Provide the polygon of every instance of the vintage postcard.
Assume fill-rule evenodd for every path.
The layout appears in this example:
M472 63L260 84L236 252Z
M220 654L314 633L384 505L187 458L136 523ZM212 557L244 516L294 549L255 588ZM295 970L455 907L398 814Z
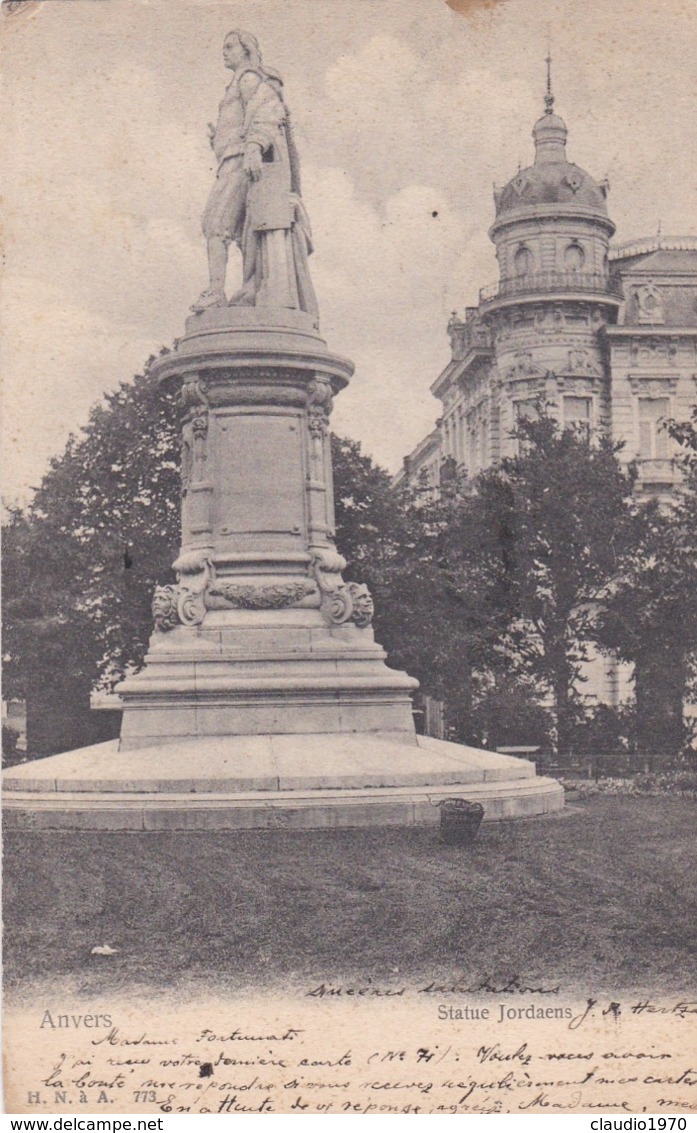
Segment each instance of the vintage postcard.
M697 1109L696 759L697 249L694 120L697 95L697 7L689 0L30 0L3 0L0 17L3 75L3 546L4 1110L19 1115L136 1115L154 1130L171 1114L590 1114L597 1128L685 1129Z

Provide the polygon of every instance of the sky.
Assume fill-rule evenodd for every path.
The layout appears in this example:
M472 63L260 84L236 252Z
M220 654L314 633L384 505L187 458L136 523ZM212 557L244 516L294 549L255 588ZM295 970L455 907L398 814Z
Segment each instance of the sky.
M694 130L697 108L697 2L690 0L438 0L39 0L2 19L0 27L4 89L2 126L3 268L0 284L0 344L3 380L3 494L6 502L23 501L104 393L141 370L147 357L182 334L189 306L206 283L206 257L199 221L215 171L206 133L230 76L220 59L224 35L234 27L254 32L266 62L282 73L302 164L303 196L312 224L315 248L310 264L320 306L322 333L332 350L355 361L356 376L337 400L332 421L335 431L360 441L364 450L390 471L433 426L440 408L428 389L450 358L446 328L450 312L476 303L479 289L496 278L496 261L487 233L493 218L493 183L502 184L533 159L532 126L543 110L546 54L551 46L555 108L569 126L568 157L597 177L610 179L609 209L620 242L655 233L682 234L697 231L697 181Z

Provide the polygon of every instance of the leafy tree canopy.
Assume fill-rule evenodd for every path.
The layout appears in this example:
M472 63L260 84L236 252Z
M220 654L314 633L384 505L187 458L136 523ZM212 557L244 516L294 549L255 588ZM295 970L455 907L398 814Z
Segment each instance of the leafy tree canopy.
M177 410L173 398L160 390L147 369L130 383L123 383L94 408L81 436L71 436L63 454L53 460L27 512L14 512L5 535L4 573L6 673L10 695L23 696L29 665L53 682L57 669L66 668L90 681L115 678L142 658L150 628L150 597L155 584L169 574L178 539L179 453Z
M559 745L565 747L579 705L578 688L594 629L596 605L616 570L631 532L633 473L623 470L617 457L617 447L604 438L592 442L574 429L560 430L556 422L542 412L538 420L520 422L520 454L485 471L473 482L451 483L444 496L440 559L449 587L464 602L475 594L480 635L474 629L472 640L487 641L489 648L476 660L502 673L516 671L553 705Z

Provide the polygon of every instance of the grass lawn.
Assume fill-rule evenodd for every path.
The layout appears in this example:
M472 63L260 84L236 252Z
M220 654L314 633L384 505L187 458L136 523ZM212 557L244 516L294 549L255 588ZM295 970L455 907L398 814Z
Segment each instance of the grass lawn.
M140 987L164 991L175 986L236 991L280 985L307 989L321 982L356 986L368 980L391 985L507 978L516 973L529 985L560 983L566 991L641 990L687 994L697 989L697 802L684 798L593 797L574 805L562 816L485 825L473 847L442 846L435 828L298 832L99 834L6 834L4 866L5 927L5 983L10 994L43 984L92 996ZM90 956L91 947L106 942L119 952L107 958Z

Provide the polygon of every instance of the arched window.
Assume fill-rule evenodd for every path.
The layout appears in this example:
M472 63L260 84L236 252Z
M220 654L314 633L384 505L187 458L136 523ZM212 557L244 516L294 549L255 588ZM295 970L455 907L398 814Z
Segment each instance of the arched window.
M524 246L520 246L517 250L514 258L515 274L520 277L527 274L531 271L532 265L532 255L529 249Z
M583 268L585 261L585 255L581 246L577 243L573 242L566 247L564 257L565 267L567 271L579 271Z

